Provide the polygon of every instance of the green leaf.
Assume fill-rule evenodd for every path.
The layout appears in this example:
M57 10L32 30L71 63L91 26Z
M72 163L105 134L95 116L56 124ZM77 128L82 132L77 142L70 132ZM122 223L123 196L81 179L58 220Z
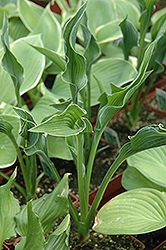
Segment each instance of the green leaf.
M17 93L19 94L21 85L22 85L24 78L23 73L24 75L24 70L22 65L21 65L13 54L10 50L8 36L8 24L7 17L8 16L4 15L4 22L2 30L2 40L4 48L5 53L2 59L2 66L6 72L8 72L11 77L15 87Z
M31 45L31 46L44 55L49 59L58 67L59 71L60 72L65 70L65 61L63 57L57 53L52 50L46 49L48 48L43 48Z
M95 32L97 28L111 22L112 21L116 21L116 20L120 21L126 17L127 15L129 20L137 29L139 26L139 15L140 17L139 5L137 1L133 1L123 0L125 1L117 0L107 0L103 1L99 0L89 0L88 3L87 9L87 13L89 24L90 30L95 36Z
M88 27L87 18L87 17L84 13L85 17L84 16L85 20L81 27L83 32L84 40L84 46L85 48L84 55L86 59L87 65L87 73L90 69L92 64L99 58L100 54L101 54L99 45L98 45L96 40L95 38L90 31Z
M166 12L166 8L162 8L162 9L154 13L151 19L152 23L152 27L151 31L152 37L155 37L156 35L157 32L157 37L160 37L161 36L164 31L165 33L166 19L164 22ZM162 26L161 24L162 22ZM153 27L154 25L154 29Z
M10 137L11 132L13 134L16 140L18 140L19 136L20 124L19 118L16 116L9 114L0 115L0 157L0 168L3 168L11 166L16 160L17 156L16 150L14 146L9 137Z
M160 30L160 29L165 21L166 21L166 13L160 17L155 23L152 27L151 30L152 40L156 39L157 36Z
M92 105L94 105L98 103L98 99L101 93L97 82L96 77L100 83L101 82L103 89L107 94L111 94L112 92L110 83L112 83L117 86L121 86L131 81L135 78L137 72L130 62L125 61L124 59L116 58L108 58L104 59L100 59L97 63L93 64L91 72L91 101ZM120 70L121 74L118 74Z
M86 131L87 124L85 119L84 119L80 117L85 116L86 112L77 105L75 104L71 104L60 114L56 114L44 122L33 128L29 130L32 132L43 132L49 134L49 135L66 137L79 134ZM80 122L78 125L78 121L80 118Z
M33 35L36 34L41 34L41 37L45 48L50 49L56 52L60 51L61 47L62 35L62 30L60 25L53 13L52 13L50 9L50 5L47 5L47 6L44 10L31 34Z
M36 4L31 1L22 0L18 0L18 8L20 17L24 24L30 32L31 31L36 27L36 26L40 17L42 14L44 10L42 7Z
M20 18L20 17L17 16L15 17L10 18L9 25L9 33L11 37L15 40L19 39L19 38L27 36L29 33L28 29L26 28Z
M114 20L98 27L95 31L95 36L97 40L97 41L101 46L101 44L105 44L109 42L114 41L122 37L122 33L120 28L119 25L119 20Z
M107 104L101 107L98 113L98 117L96 125L96 129L99 130L104 128L109 121L114 115L117 111L121 109L129 99L130 97L135 91L145 80L150 73L151 72L146 72L154 47L154 43L151 43L145 52L144 58L138 72L136 77L133 82L126 87L122 88L118 88L112 85L112 90L117 90L112 92L114 93L110 95L108 95L107 100Z
M69 236L70 222L70 215L67 215L65 218L54 232L46 239L46 244L45 242L44 249L47 250L62 249L63 247L63 250L69 250L68 241Z
M106 234L137 234L146 233L160 229L166 226L166 196L162 193L153 189L149 189L143 188L141 189L137 189L129 191L117 196L114 198L101 208L96 218L96 223L93 228L95 231Z
M165 166L166 158L166 146L162 146L157 148L152 148L136 154L128 158L127 161L131 169L132 168L136 168L141 174L154 183L165 188L166 188L165 178L166 174L166 164ZM141 186L144 187L144 185Z
M20 93L21 95L31 89L35 87L38 83L42 75L45 65L45 60L44 56L28 45L27 43L31 43L37 46L41 46L42 44L41 40L39 35L35 35L37 36L31 36L23 38L20 39L15 41L11 46L11 50L14 55L18 60L20 62L24 69L24 80L22 85L21 86ZM0 89L1 93L0 98L0 102L13 103L15 102L15 92L13 84L8 73L3 70L1 66L0 68L0 77L1 75ZM0 59L3 55L3 50L0 50Z
M48 134L47 138L48 142L48 153L49 157L59 158L62 159L69 160L73 160L71 153L67 145L66 146L65 138L61 137L49 136Z
M69 20L65 26L64 31L64 37L65 41L66 49L67 64L66 69L62 76L62 79L66 82L70 84L72 95L74 102L76 101L78 91L79 91L84 88L87 82L86 71L86 61L83 55L82 55L75 50L76 37L78 29L80 23L86 8L86 4L84 4L78 11L74 17Z
M15 228L14 216L18 213L20 209L18 200L15 199L13 195L10 191L11 186L13 181L16 176L16 169L14 172L7 183L6 185L0 186L0 216L1 226L0 243L0 247L2 250L2 245L4 241L5 240L11 237L16 235Z
M137 168L131 166L130 168L129 164L127 168L123 173L122 180L122 186L127 190L132 190L132 189L145 187L146 188L152 188L161 191L166 191L166 188L162 186L164 185L159 185L152 181L147 177L140 172Z
M62 216L66 216L67 213L68 215L68 177L66 173L61 181L56 187L53 191L52 193L43 195L41 198L32 201L32 209L38 216L42 225L44 232L44 234L48 233L54 225L54 221L58 218ZM20 213L16 215L17 231L20 235L25 236L27 235L28 226L27 215L27 206L23 206L21 209Z
M123 35L123 37L120 41L119 46L123 49L126 61L127 59L128 61L130 50L133 48L131 47L137 46L138 38L138 32L132 24L132 23L125 18L119 25L122 31Z
M17 250L30 250L28 249L36 250L40 250L44 249L44 236L43 231L39 218L32 208L32 203L30 200L27 205L27 222L28 220L27 227L26 241L24 237L23 242L21 239L21 242L17 244L16 249Z

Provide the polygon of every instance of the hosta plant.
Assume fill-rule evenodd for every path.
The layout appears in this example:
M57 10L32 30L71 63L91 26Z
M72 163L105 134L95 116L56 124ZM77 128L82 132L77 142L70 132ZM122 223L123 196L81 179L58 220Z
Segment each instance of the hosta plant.
M101 55L99 44L97 43L95 35L90 29L88 23L88 3L84 3L77 11L75 15L66 22L63 27L63 37L64 45L63 56L55 52L53 48L34 44L30 41L24 41L25 44L41 55L46 57L47 70L53 70L57 69L61 72L57 76L51 93L42 82L39 86L43 95L32 110L30 111L20 105L12 109L17 119L21 119L21 135L24 142L24 153L29 157L33 157L38 154L47 175L58 182L60 182L60 178L55 168L48 157L48 143L51 136L51 140L62 138L76 166L80 204L80 212L79 215L69 198L69 204L70 212L77 226L80 241L86 241L89 236L89 230L99 204L106 188L111 178L117 169L126 158L138 152L146 149L165 145L166 141L166 131L160 126L155 125L146 127L137 132L121 150L118 157L108 171L101 184L97 194L90 209L89 208L89 190L94 162L101 136L109 120L127 103L129 99L134 93L145 81L152 72L148 69L156 44L156 40L147 47L138 70L133 71L130 63L122 59L120 65L116 59L99 59ZM2 64L7 73L8 77L12 79L16 90L17 102L19 105L19 87L24 75L21 65L18 60L11 60L14 65L10 70L12 64L7 60L5 61L6 54L12 55L9 44L6 40L7 36L7 29L3 28L3 45L5 50L3 57ZM23 21L35 37L36 35L34 17L40 16L41 10L28 3L28 1L23 0L19 1L20 15ZM93 75L97 84L99 92L95 98L100 105L98 111L96 124L93 132L90 120L91 115L92 91ZM97 75L101 66L114 76L117 82L109 80L106 85L102 81ZM122 70L119 65L131 68L132 75L125 75L123 70L122 78L116 78ZM2 124L3 134L6 130L6 126L12 131L11 121L7 121L2 117ZM34 11L31 19L20 11L26 8L27 13L32 6ZM81 40L82 44L77 44L77 37ZM16 132L19 139L18 133L19 127ZM46 39L48 43L50 39Z
M100 104L99 110L97 116L97 122L93 132L88 117L90 113L88 98L90 94L90 79L88 78L92 63L98 54L98 47L93 36L90 32L85 21L82 25L85 43L84 53L81 53L76 50L76 36L80 21L85 19L86 3L78 11L75 16L68 21L65 26L64 33L66 57L66 68L61 78L70 86L71 94L71 99L65 102L51 104L55 109L55 114L48 117L42 122L36 125L29 130L32 133L44 133L58 137L65 137L67 145L71 151L77 169L78 179L78 186L80 202L80 216L70 203L70 211L75 221L78 228L79 238L84 241L89 237L89 229L100 201L109 181L117 169L124 160L131 155L151 147L163 145L165 142L165 130L159 126L150 126L142 129L122 148L118 157L108 171L102 182L95 199L90 209L88 208L89 190L92 170L97 149L101 136L108 122L116 112L120 110L126 103L130 97L135 91L145 80L151 72L147 72L147 70L155 43L151 43L147 49L138 72L134 80L126 86L122 88L111 84L112 94L106 94L104 91L99 98ZM92 47L94 47L89 56L88 52ZM79 95L81 96L83 102L80 102ZM92 137L89 135L93 133Z

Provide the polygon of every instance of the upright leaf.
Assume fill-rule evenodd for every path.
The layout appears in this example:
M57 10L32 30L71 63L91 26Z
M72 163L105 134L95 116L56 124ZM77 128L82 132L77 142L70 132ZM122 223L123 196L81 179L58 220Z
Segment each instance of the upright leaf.
M30 200L27 205L27 222L28 220L27 227L27 233L26 237L22 238L20 243L17 244L16 249L17 250L30 250L28 249L37 250L43 250L44 248L44 235L42 227L38 217L36 213L32 210L32 205Z
M18 61L14 55L10 50L8 38L8 26L7 17L8 16L4 15L4 22L2 30L2 40L5 52L5 53L2 60L2 65L5 71L8 72L11 77L14 84L16 94L18 103L18 105L21 105L20 100L20 89L24 79L24 71L23 67Z
M11 237L16 235L15 229L15 225L14 216L18 213L20 209L18 200L15 199L13 195L10 191L11 186L13 181L16 176L16 169L10 178L7 184L0 186L0 224L1 228L0 239L0 247L2 250L2 245L4 241L5 240Z
M123 38L120 41L119 45L123 50L125 57L126 60L128 60L130 51L132 48L132 47L137 46L138 38L138 32L132 24L133 23L129 22L126 18L119 24L123 34Z
M78 29L80 23L86 8L86 4L84 4L78 11L75 16L68 21L64 29L64 36L66 49L67 65L66 69L62 76L63 80L70 84L72 95L72 97L75 103L77 101L77 97L78 91L79 91L84 88L87 82L86 73L86 62L84 56L79 53L75 50L76 37Z
M58 249L69 250L68 241L69 237L70 221L70 215L67 215L65 218L54 232L47 238L44 246L44 250L56 250Z

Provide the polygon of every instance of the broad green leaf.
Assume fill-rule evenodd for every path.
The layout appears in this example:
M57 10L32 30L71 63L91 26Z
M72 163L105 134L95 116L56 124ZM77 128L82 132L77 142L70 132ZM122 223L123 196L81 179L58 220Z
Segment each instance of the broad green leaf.
M52 88L52 92L54 93L57 98L58 99L62 98L67 100L67 99L71 98L71 95L70 88L69 84L68 84L62 80L61 75L57 75L56 79L55 80Z
M162 193L154 189L143 188L141 189L137 189L129 191L117 196L111 200L105 205L101 209L98 213L96 219L96 223L93 228L96 231L101 233L114 235L119 234L137 234L146 233L160 229L166 226L166 196Z
M21 87L21 94L22 94L35 87L38 83L42 75L44 69L45 63L45 61L44 56L39 53L28 45L27 43L31 43L37 46L41 46L43 44L39 35L33 35L35 36L31 36L20 39L16 41L11 45L11 49L18 59L23 66L24 67L25 77L24 81Z
M70 84L71 91L74 102L76 101L78 92L79 91L84 88L87 82L86 71L86 61L83 55L82 55L75 50L76 37L78 29L80 23L86 8L86 4L84 4L78 11L74 17L69 20L65 26L64 31L64 37L66 49L66 53L67 61L66 69L62 76L62 79L66 82Z
M31 34L33 35L36 34L41 34L41 37L45 48L50 49L56 52L60 51L61 50L62 32L61 27L59 23L53 14L50 9L50 5L48 5L44 10L41 16L38 21L37 25L36 26L33 30Z
M127 161L130 167L135 168L143 175L147 178L154 183L158 185L163 186L163 188L166 188L165 178L166 174L166 146L162 146L157 148L152 148L138 153L128 158ZM142 187L144 187L143 184Z
M96 81L96 78L100 81L104 89L104 91L108 94L112 94L110 82L111 83L112 83L119 87L129 82L135 78L136 74L137 73L135 68L133 67L131 63L119 58L109 58L105 59L100 60L92 66L91 75L91 104L94 105L98 103L98 99L101 93L98 85ZM118 74L120 70L121 74Z
M58 249L69 250L68 242L70 226L70 215L67 215L65 218L54 232L47 238L44 246L44 250L54 250Z
M122 33L120 28L119 25L119 20L114 20L116 21L112 21L98 27L95 31L95 36L97 41L100 45L106 43L117 40L118 39L122 37Z
M131 22L130 22L125 18L119 25L121 29L123 34L123 38L120 41L119 46L123 49L126 61L127 60L128 60L130 52L130 49L131 51L132 47L137 46L138 38L138 32L132 24Z
M33 201L32 202L32 207L33 211L37 214L42 225L44 232L44 234L50 232L51 229L54 225L54 221L58 218L62 216L66 216L67 213L68 215L68 178L67 173L53 191L52 193L48 194L46 194L40 198ZM28 224L27 219L27 206L23 206L21 209L20 213L16 215L17 231L20 235L25 236L27 235Z
M24 24L30 32L31 31L36 27L36 26L40 17L42 14L44 10L42 7L36 4L31 1L22 0L18 0L18 5L19 15L22 20Z
M31 201L27 203L27 222L28 220L27 226L27 230L26 241L25 239L16 245L19 245L17 246L16 246L16 250L30 250L28 249L37 250L43 250L44 246L44 235L43 231L39 218L35 212L33 210L32 205L32 201Z
M101 184L97 194L92 205L91 210L91 211L96 210L104 193L105 189L113 175L120 165L129 157L137 153L150 148L159 147L165 145L166 145L166 129L165 129L160 125L152 125L143 128L138 131L135 136L129 137L130 141L130 142L126 143L121 149L118 156L108 171L103 180Z
M10 18L9 23L9 35L15 40L19 39L19 38L27 36L29 33L28 29L26 28L19 17L17 16L18 17L14 17Z
M49 157L59 158L62 159L69 160L73 160L73 158L69 149L67 145L66 146L65 138L61 137L49 136L48 134L47 138L48 142L48 153Z
M8 114L0 114L0 168L4 168L10 166L15 162L17 158L17 154L14 146L9 137L12 130L12 132L17 142L19 138L20 123L19 119L17 116L10 113ZM7 130L5 134L5 132L6 128ZM8 130L9 127L9 132Z
M82 109L77 105L75 104L71 104L60 114L56 114L44 122L35 127L30 130L32 132L43 132L49 134L49 135L66 137L74 135L79 135L77 134L81 133L85 132L86 128L86 122L84 118L81 117L86 115L86 111ZM80 120L78 124L78 122L79 118Z
M13 195L10 191L11 186L13 181L16 176L16 169L14 172L7 183L6 185L0 186L0 218L1 224L0 243L0 247L2 250L2 245L4 241L5 240L11 237L16 235L15 228L14 216L18 213L20 209L18 200L15 199Z
M161 191L165 191L166 193L166 188L161 185L159 185L152 181L147 177L140 172L137 168L133 167L131 167L128 165L127 169L123 172L122 181L122 185L126 190L130 190L132 189L145 187L146 188L152 188Z
M87 9L87 13L89 24L90 29L93 34L95 34L96 29L102 25L104 25L112 21L119 20L119 21L123 19L124 19L127 15L129 20L137 29L139 26L139 22L138 22L140 14L139 7L137 1L133 2L126 0L123 1L119 0L104 0L106 1L98 0L89 0L88 3Z
M39 34L38 36L27 37L17 40L12 44L11 45L11 50L14 55L22 65L24 69L24 74L25 72L23 84L21 86L21 94L25 93L26 92L36 86L38 83L44 70L45 62L44 56L28 45L27 43L33 43L34 45L41 46L42 44ZM15 93L13 84L11 79L7 72L5 72L0 66L0 77L1 75L0 89L1 93L0 98L0 102L5 101L3 102L10 103L14 103L15 99ZM3 50L1 50L0 53L0 57L4 56L3 55Z

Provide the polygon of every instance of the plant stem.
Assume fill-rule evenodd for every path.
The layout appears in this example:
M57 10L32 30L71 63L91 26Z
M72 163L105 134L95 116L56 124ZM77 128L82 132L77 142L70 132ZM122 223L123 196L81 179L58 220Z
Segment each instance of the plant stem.
M106 188L110 180L115 172L124 160L125 159L121 160L118 156L111 166L107 172L101 184L97 193L90 209L88 214L87 215L85 222L86 226L87 227L89 228L92 221L95 215L97 209L99 205Z
M10 137L10 139L12 142L16 150L18 158L20 165L24 180L26 189L26 193L29 194L30 192L30 183L28 181L26 170L22 156L20 149L18 146L18 145L12 133L11 132L9 139ZM26 198L27 200L27 197Z
M89 202L89 190L91 177L94 161L96 154L97 148L102 134L104 129L103 130L95 131L92 137L92 141L90 153L88 162L87 166L87 170L85 186L86 190L85 188L86 193L85 198L86 196L86 203L88 206Z
M88 210L88 206L86 205L85 198L85 190L84 181L83 164L83 136L84 135L80 134L78 135L77 136L77 155L78 153L77 159L77 163L78 181L78 186L80 202L81 222L82 221L84 221L86 214Z

